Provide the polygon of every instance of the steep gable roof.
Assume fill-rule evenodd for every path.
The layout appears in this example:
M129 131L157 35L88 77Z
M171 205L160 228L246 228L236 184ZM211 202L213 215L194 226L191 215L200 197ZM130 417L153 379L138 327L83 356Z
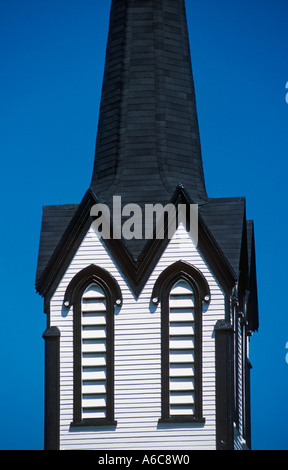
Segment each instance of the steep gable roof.
M245 221L245 198L210 198L207 204L199 206L199 211L206 225L236 276L237 277L239 273L242 234ZM44 206L40 240L36 280L37 285L49 261L70 223L71 223L69 231L75 222L74 217L80 205L75 205L53 206ZM98 202L94 198L93 203ZM131 245L136 241L132 240ZM141 251L139 257L141 259ZM93 223L91 218L90 223ZM127 247L129 250L129 243ZM132 254L129 255L133 258Z
M36 288L43 296L51 296L77 250L93 221L90 213L91 207L99 201L91 189L86 192L80 206L64 206L61 211L60 206L45 208L42 226L43 230L40 241L39 257L36 281ZM145 245L138 258L134 258L129 246L133 245L134 240L115 239L103 240L109 252L124 271L129 279L131 287L135 294L139 295L145 283L169 242L166 226L166 233L163 240L154 239L145 241ZM233 285L237 277L234 272L232 267L203 218L200 211L199 216L199 248L205 258L211 266L212 270L221 282ZM176 208L181 204L190 204L191 200L183 188L178 186L171 199ZM49 215L54 213L57 217L52 224L47 223ZM66 220L66 227L63 226Z

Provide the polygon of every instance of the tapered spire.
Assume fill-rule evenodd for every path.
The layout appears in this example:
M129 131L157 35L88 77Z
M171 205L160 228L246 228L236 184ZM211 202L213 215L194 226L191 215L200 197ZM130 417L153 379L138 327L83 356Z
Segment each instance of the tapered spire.
M178 184L182 183L195 203L207 198L203 172L201 150L193 80L184 0L112 0L103 84L94 165L91 186L101 201L109 204L113 195L117 194L122 196L123 203L167 203Z

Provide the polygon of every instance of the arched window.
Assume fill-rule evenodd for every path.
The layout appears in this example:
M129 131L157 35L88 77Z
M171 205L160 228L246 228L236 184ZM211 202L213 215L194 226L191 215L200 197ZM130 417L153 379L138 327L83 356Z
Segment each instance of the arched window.
M73 421L70 426L80 426L115 425L114 416L114 315L115 305L120 306L122 302L121 291L115 279L105 270L92 264L80 272L71 281L66 291L64 301L65 308L73 305L73 319L74 381Z
M210 301L210 292L208 284L202 273L195 267L183 261L178 261L162 272L155 284L152 295L152 302L156 304L161 303L161 352L162 374L162 414L159 423L167 423L204 422L202 411L202 315L203 303Z

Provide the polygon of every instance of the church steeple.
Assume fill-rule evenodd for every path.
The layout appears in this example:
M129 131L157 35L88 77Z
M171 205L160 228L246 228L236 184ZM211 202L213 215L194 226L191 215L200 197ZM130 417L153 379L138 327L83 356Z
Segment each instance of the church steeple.
M207 198L205 187L184 0L112 0L108 42L93 173L91 184L79 205L44 206L43 212L36 281L36 289L44 298L47 326L43 336L45 340L45 449L113 450L122 449L216 449L247 449L251 447L250 422L250 383L249 340L253 331L258 330L258 305L253 221L246 221L245 198ZM156 212L162 203L163 215L152 237L153 220L137 209L145 204ZM137 231L124 231L131 206L135 213L128 221ZM114 212L114 196L121 196L123 211L119 204ZM198 203L197 219L192 221L193 203ZM191 235L191 225L198 233L197 239ZM183 206L189 216L183 220ZM140 231L142 218L146 229ZM105 222L109 229L102 235ZM108 224L113 220L113 231Z
M181 182L195 204L207 198L204 179L189 43L184 0L112 0L108 40L94 164L91 186L100 201L109 204L114 193L121 195L123 203L168 203L177 185Z

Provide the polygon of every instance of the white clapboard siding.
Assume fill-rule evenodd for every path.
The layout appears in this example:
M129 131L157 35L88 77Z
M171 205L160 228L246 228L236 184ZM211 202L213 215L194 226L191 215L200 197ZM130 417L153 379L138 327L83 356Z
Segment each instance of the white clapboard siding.
M194 342L193 340L195 331L194 318L194 296L192 288L186 281L182 280L177 282L171 290L169 300L169 338L170 342L169 357L169 370L170 380L176 378L171 389L171 380L169 390L170 416L181 415L194 415L194 387L190 389L190 392L183 391L187 385L187 379L191 384L194 379ZM183 343L187 345L183 350Z
M215 340L213 332L217 320L224 319L224 296L222 291L204 259L192 242L185 228L181 225L160 258L138 299L134 296L123 274L91 227L85 236L51 300L50 309L51 326L58 326L61 332L60 341L60 448L65 449L96 449L101 450L150 449L215 449L216 436L215 411ZM151 301L152 291L156 281L164 269L180 259L184 260L198 268L206 278L211 292L211 301L203 313L202 332L202 348L203 414L206 423L200 427L189 424L173 427L159 425L158 421L161 416L161 304L151 310ZM103 428L93 429L81 428L71 431L70 424L73 419L73 307L63 312L63 305L66 288L75 275L93 263L105 269L118 281L122 294L124 304L120 307L116 306L114 318L115 326L115 364L114 368L115 380L115 419L118 425L114 428ZM82 392L84 396L88 394L90 385L94 387L94 395L106 396L106 367L84 367L82 377L83 381ZM188 394L194 390L194 380L192 366L189 375L182 377L170 376L170 392L184 392ZM178 353L179 348L190 354L194 347L194 334L181 337L171 336L169 343L170 354ZM106 338L87 338L82 339L82 353L101 353L105 356ZM192 322L191 310L183 311L173 307L170 313L171 322ZM82 418L105 418L105 408L84 408ZM188 415L187 408L182 409L180 404L171 404L173 415ZM180 284L173 294L180 296L188 294ZM101 292L91 293L91 298L97 299L101 304ZM99 312L95 316L95 321L106 311ZM98 327L105 327L105 323L100 323ZM86 299L85 306L89 304L87 295ZM189 407L192 415L194 407ZM182 365L190 365L184 362L184 355Z
M85 291L82 298L81 307L82 316L81 320L82 324L82 340L81 344L82 350L81 364L82 368L82 419L88 418L101 418L106 417L106 378L107 374L106 351L106 303L104 291L97 284L91 284Z

